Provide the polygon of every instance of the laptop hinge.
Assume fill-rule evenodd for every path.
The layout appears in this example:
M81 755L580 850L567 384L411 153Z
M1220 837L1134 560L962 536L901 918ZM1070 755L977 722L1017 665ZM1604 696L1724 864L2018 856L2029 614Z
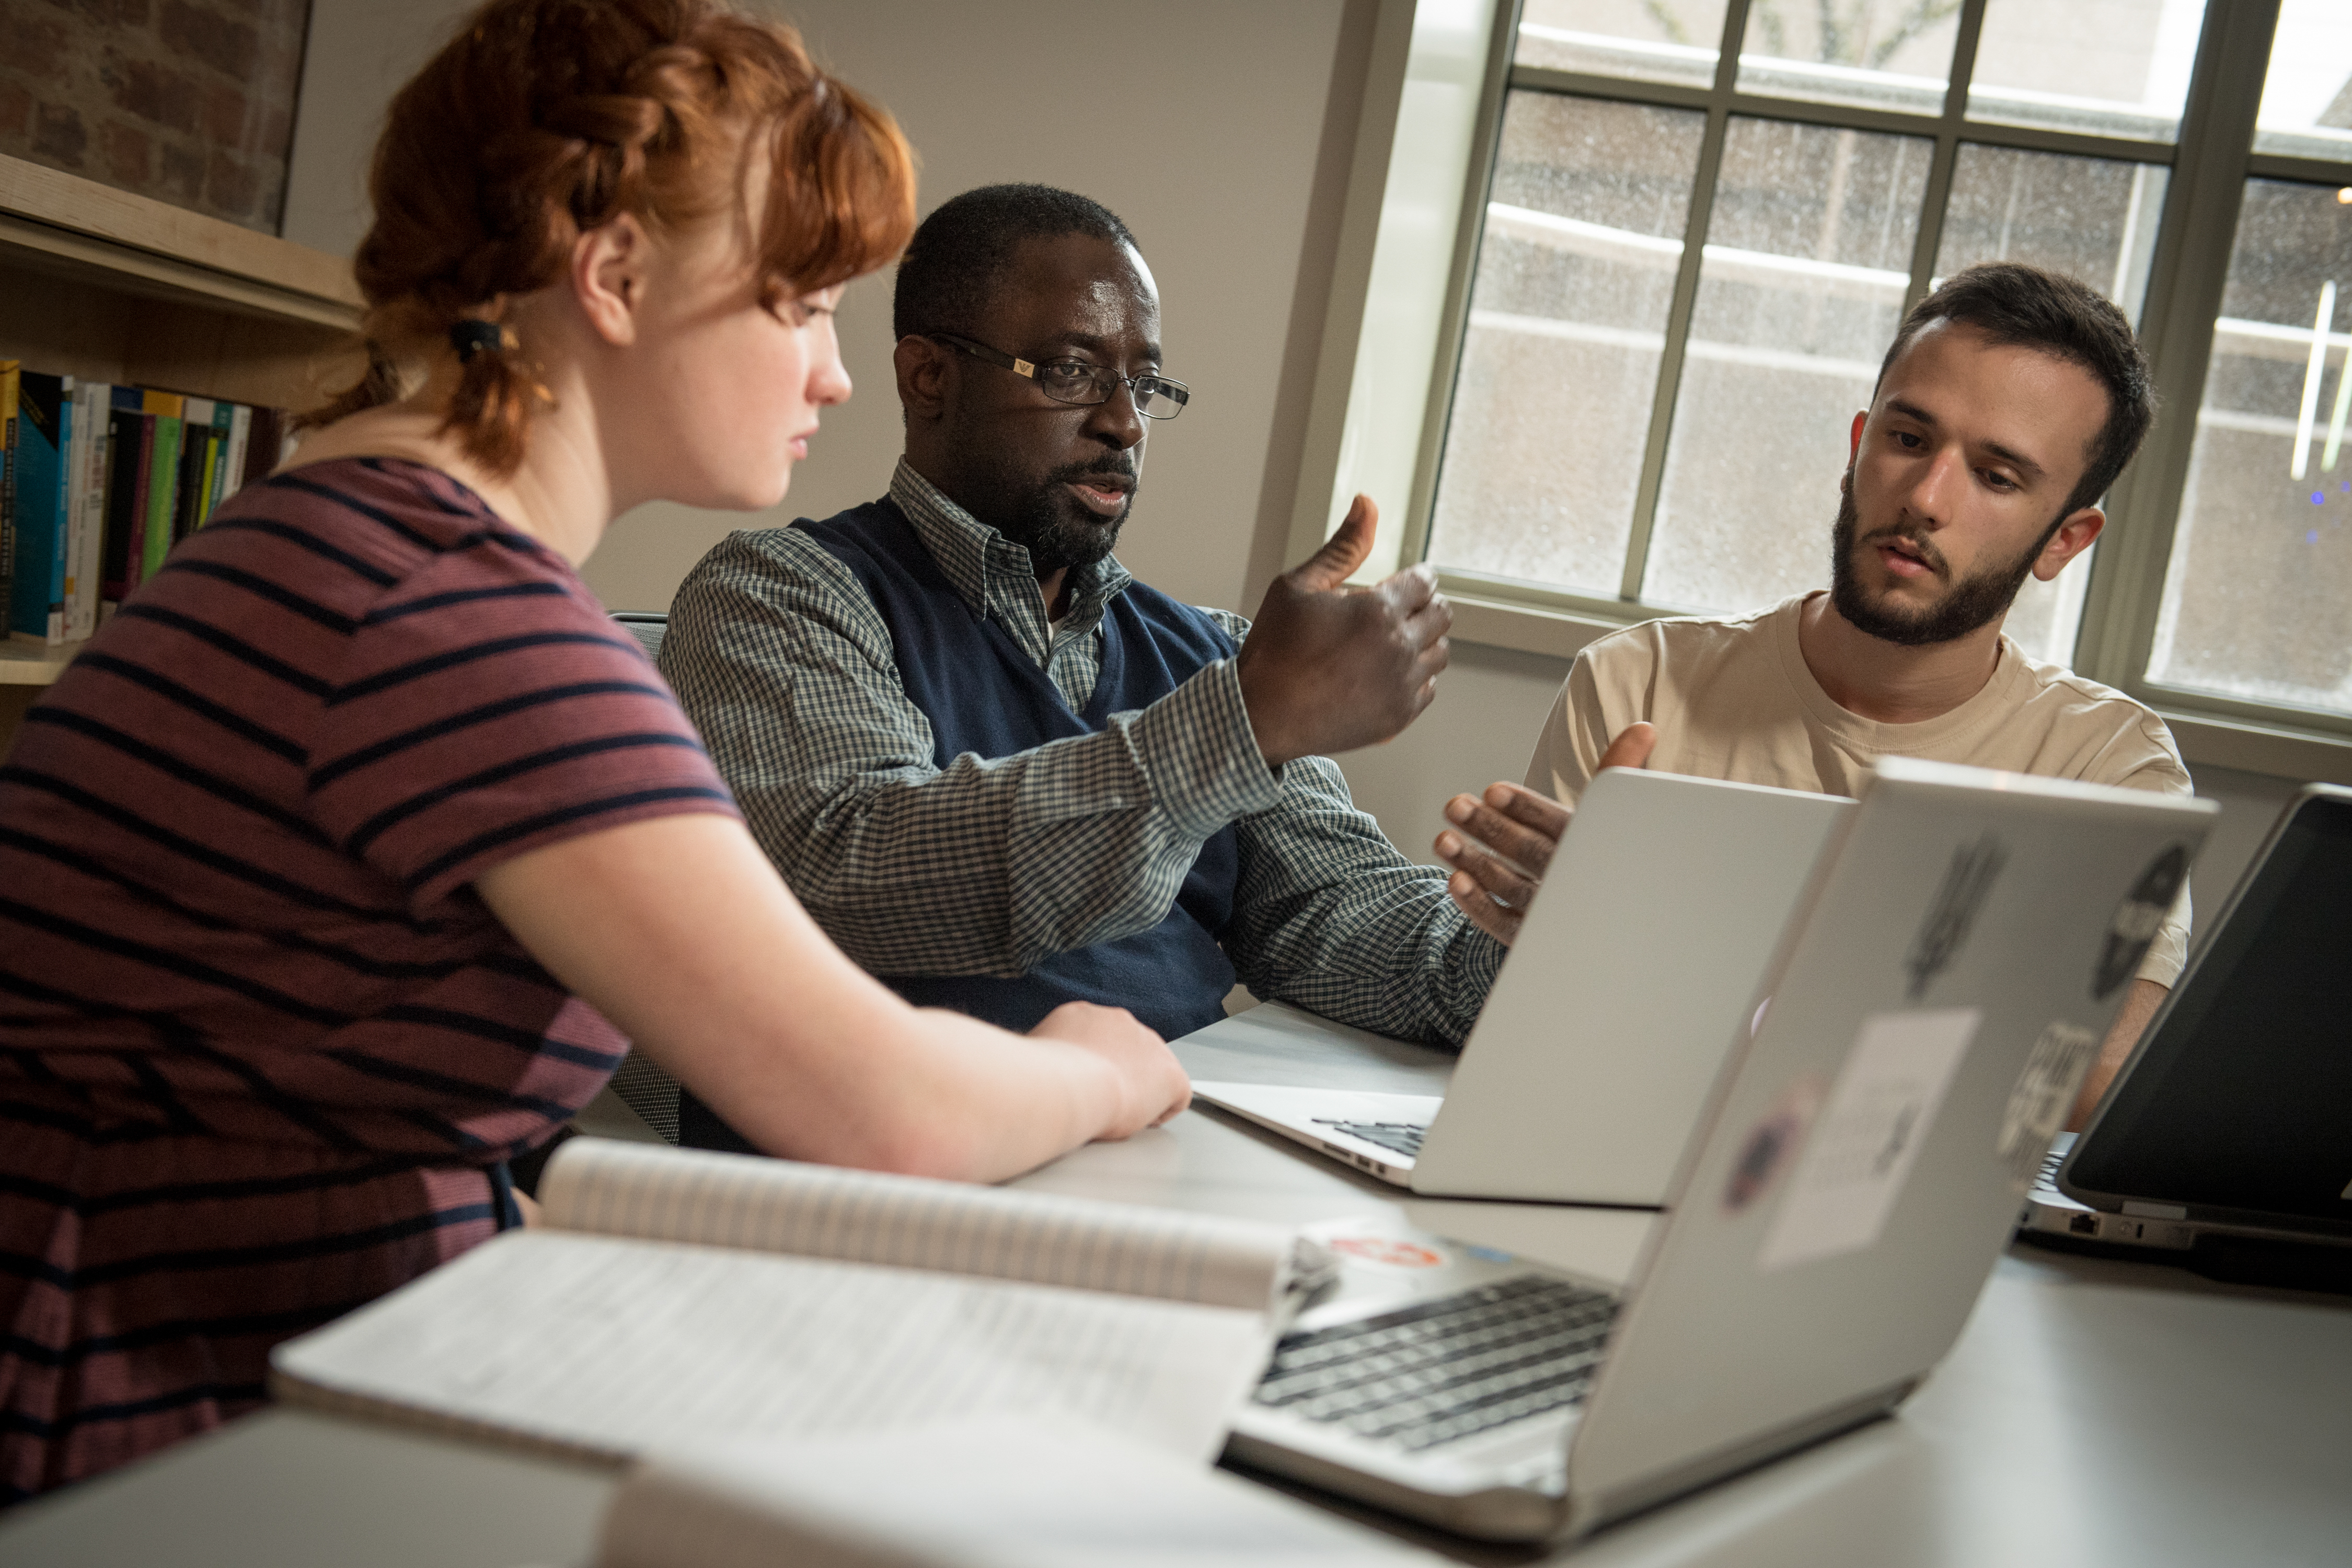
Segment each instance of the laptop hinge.
M1647 1478L1600 1495L1580 1495L1575 1486L1573 1452L1570 1460L1570 1495L1565 1504L1560 1539L1580 1536L1663 1503L1888 1414L1918 1386L1916 1377L1874 1391L1805 1418L1703 1455Z

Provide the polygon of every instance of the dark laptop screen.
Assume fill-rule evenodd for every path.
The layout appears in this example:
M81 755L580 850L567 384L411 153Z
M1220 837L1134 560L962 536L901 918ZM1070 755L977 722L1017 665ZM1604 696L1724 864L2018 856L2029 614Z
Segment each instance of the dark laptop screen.
M2066 1184L2087 1192L2352 1224L2352 795L2305 798L2261 864L2227 921L2183 980L2183 990L2066 1173Z

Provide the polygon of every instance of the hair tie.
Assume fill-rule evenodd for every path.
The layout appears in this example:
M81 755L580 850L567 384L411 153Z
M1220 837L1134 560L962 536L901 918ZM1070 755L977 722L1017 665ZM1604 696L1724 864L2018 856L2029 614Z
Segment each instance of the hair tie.
M513 334L500 323L477 319L464 319L454 323L449 331L449 339L461 363L468 363L476 353L486 351L499 352L517 346Z

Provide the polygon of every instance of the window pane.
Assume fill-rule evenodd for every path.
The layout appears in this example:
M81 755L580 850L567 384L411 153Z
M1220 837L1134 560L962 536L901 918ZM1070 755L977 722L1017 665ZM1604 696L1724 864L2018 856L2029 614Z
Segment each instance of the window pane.
M1526 0L1514 56L1517 64L1668 82L1701 88L1713 86L1727 0Z
M1643 586L1645 601L1708 611L1749 608L1827 582L1831 531L1852 416L1867 405L1880 360L1898 324L1932 145L1927 140L1735 118L1728 128Z
M2147 677L2151 682L2352 714L2352 456L2346 440L2352 382L2346 374L2352 285L2352 211L2330 188L2258 180L2247 184Z
M1508 100L1433 514L1430 558L1450 566L1617 594L1704 121L1701 113L1517 91Z
M2138 321L2168 171L2158 165L1962 144L1958 154L1935 269L1939 279L1981 260L2017 260L2064 273L2100 289ZM2004 628L2030 655L2070 664L2092 561L2086 554L2047 584L2029 577L2012 606Z
M1958 4L1931 0L1752 0L1748 19L1737 86L1742 91L1930 114L1942 113L1957 34Z
M2283 0L2258 117L2254 146L2256 151L2316 158L2352 159L2352 6L2342 0Z
M2206 8L2201 0L1989 0L1970 84L1968 114L1973 120L2169 142L2175 141Z

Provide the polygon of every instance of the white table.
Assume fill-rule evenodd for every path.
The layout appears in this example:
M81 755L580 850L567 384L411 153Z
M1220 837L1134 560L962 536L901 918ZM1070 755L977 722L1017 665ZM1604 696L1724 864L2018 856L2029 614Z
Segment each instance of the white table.
M2352 1300L2218 1286L2164 1265L2094 1261L2017 1247L2002 1258L1955 1352L1899 1415L1599 1534L1565 1555L1588 1565L1885 1564L1891 1568L2004 1568L2043 1562L2081 1568L2352 1562ZM0 1563L15 1568L172 1563L176 1568L356 1568L428 1563L452 1568L584 1563L611 1472L303 1413L271 1410L91 1484L17 1510L0 1523ZM1400 1194L1274 1137L1201 1111L1125 1143L1082 1150L1022 1181L1024 1186L1298 1223L1397 1207ZM1534 1205L1406 1203L1415 1223L1507 1246L1603 1277L1623 1278L1651 1220L1643 1214ZM1185 1047L1196 1077L1435 1091L1445 1079L1446 1058L1399 1047L1346 1055L1245 1055ZM1337 1503L1333 1506L1470 1562L1528 1563L1543 1554L1457 1542Z

